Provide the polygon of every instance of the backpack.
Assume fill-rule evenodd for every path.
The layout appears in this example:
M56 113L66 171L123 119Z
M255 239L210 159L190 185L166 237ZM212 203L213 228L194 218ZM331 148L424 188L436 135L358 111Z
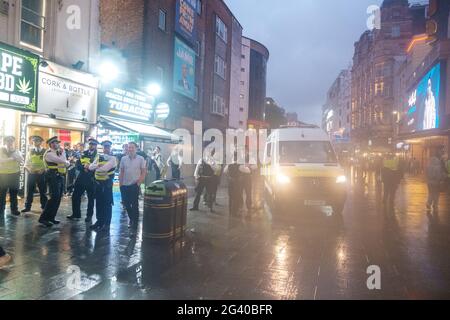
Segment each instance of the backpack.
M209 176L207 177L214 176L214 171L210 165L203 160L201 165L199 175L202 177Z

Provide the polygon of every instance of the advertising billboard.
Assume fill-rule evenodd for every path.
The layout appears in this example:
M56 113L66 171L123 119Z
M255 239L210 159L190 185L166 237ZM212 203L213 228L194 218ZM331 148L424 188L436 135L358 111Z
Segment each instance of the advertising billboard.
M38 73L39 57L32 53L1 43L0 44L0 107L3 107L28 112L37 112L37 92L38 80L37 82Z
M187 97L195 100L196 97L195 78L196 53L188 46L179 39L175 37L174 56L174 73L173 86L174 91Z
M440 106L441 72L441 64L438 63L422 78L417 86L409 93L405 127L407 132L416 132L437 129L440 127Z
M196 0L177 0L176 5L176 10L175 31L191 43L194 43L196 39Z
M151 120L152 114L153 113L154 99L150 96L141 92L134 90L115 87L107 88L101 90L99 94L99 114L102 115L121 119L138 121L146 123Z

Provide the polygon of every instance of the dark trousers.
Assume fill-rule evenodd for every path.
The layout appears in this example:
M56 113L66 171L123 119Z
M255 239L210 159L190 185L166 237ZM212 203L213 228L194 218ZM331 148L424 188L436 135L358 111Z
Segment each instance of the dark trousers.
M180 166L178 165L176 165L172 163L171 165L172 175L172 179L180 180L181 176Z
M65 192L72 193L74 189L74 185L76 178L76 168L72 168L68 170L67 177L67 183Z
M45 174L30 174L32 173L28 174L27 187L27 196L26 201L25 208L30 209L31 209L34 198L34 194L37 186L39 191L40 197L41 210L42 209L44 209L46 204L48 200L46 195L47 189L46 181L45 178Z
M97 223L101 226L110 226L112 218L113 196L113 183L110 179L106 181L98 182L96 184L96 188L95 192L96 196L96 211Z
M50 198L47 203L41 216L40 221L51 221L55 220L55 218L59 209L61 201L63 194L63 178L64 177L52 174L47 176L47 180L49 188Z
M239 179L230 179L228 183L229 206L230 214L231 215L236 215L238 212L241 206L242 202L242 189L241 184Z
M137 184L129 186L121 186L122 200L123 204L128 214L130 220L130 224L135 227L137 226L139 217L139 194L140 188Z
M242 179L242 187L243 193L242 192L241 194L241 198L243 195L244 192L245 193L246 201L246 206L249 211L252 207L252 201L253 203L252 196L252 179L251 175L245 175Z
M74 191L72 195L72 213L73 217L77 218L81 218L81 198L86 191L88 198L87 218L93 218L95 199L95 187L94 182L90 183L91 182L79 182L75 184Z
M208 208L212 209L213 207L212 189L211 188L212 183L211 182L212 178L204 177L202 177L198 179L198 181L197 186L195 190L196 191L196 195L193 206L196 210L197 208L198 210L201 197L204 191L206 190L205 200L207 204Z
M387 180L383 181L383 200L384 204L392 204L395 202L395 198L398 186L398 183L391 181L388 180L386 181Z
M434 208L438 208L440 195L441 191L441 186L438 184L428 184L428 198L427 205L429 206L433 206Z
M0 257L2 257L6 255L6 253L2 247L0 245Z
M18 201L19 177L19 173L16 174L0 175L0 214L3 213L6 207L6 196L9 190L11 212L18 212Z

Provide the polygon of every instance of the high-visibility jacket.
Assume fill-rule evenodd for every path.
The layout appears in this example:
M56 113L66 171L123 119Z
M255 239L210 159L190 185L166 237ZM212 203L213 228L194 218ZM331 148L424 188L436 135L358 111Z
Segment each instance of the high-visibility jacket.
M40 151L38 151L34 149L33 148L30 152L30 159L31 171L33 171L33 172L45 170L45 167L44 156L46 152L45 148Z
M12 159L2 163L0 166L0 174L12 174L19 173L20 171L20 165L18 161L14 159ZM12 154L12 152L8 152L6 148L2 148L0 151L0 157L3 158L10 158Z
M395 157L391 159L384 159L383 163L383 167L387 169L389 169L393 171L399 171L400 167L400 161L398 157Z
M46 160L46 157L47 153L52 152L51 150L47 150L43 156L46 169L47 169L47 172L56 174L61 175L65 175L67 172L67 168L65 164L59 164L50 162Z
M98 170L95 171L95 179L100 182L114 179L115 173L115 167L113 167L107 172L98 172ZM100 155L98 158L98 164L104 166L102 165L106 165L112 156L106 155Z

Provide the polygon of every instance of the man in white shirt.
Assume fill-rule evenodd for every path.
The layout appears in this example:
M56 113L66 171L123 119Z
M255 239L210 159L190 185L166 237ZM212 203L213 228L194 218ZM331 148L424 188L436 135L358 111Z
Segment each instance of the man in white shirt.
M5 147L0 149L0 215L4 215L6 204L6 195L9 190L11 214L17 216L21 215L18 209L18 196L20 177L20 165L25 161L20 153L20 152L15 149L15 138L11 136L6 136L4 140Z
M96 184L95 188L96 200L96 212L97 222L89 228L97 232L104 231L109 231L112 218L113 196L113 183L117 164L116 157L112 155L111 149L112 145L112 141L104 141L102 144L104 152L90 165L89 170L91 171L95 171L95 178Z
M133 233L135 232L138 226L139 216L139 194L140 188L145 179L147 171L146 160L141 156L137 155L138 145L132 141L129 145L128 154L121 159L119 180L123 204L128 214L130 221L130 227Z
M56 136L46 141L50 149L45 153L44 158L46 165L46 177L49 188L50 197L39 220L39 223L48 228L61 223L55 219L60 206L62 195L63 197L64 179L67 172L67 168L71 165L67 158L64 149L60 148L60 142Z

